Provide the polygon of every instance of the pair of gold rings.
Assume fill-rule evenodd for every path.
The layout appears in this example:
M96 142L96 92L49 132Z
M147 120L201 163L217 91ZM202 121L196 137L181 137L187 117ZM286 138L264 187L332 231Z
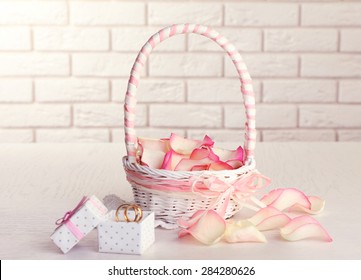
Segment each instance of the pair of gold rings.
M140 222L143 216L143 211L140 206L139 206L135 204L123 204L119 206L116 211L115 216L117 222L124 221L119 218L119 214L120 210L124 209L123 214L124 218L126 222ZM128 213L131 210L135 211L134 212L134 218L132 219L129 218Z

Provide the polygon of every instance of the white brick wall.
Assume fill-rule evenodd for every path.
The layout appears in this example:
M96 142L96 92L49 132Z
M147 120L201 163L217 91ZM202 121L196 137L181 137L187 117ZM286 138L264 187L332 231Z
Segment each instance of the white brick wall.
M105 80L89 79L75 79L63 78L61 79L36 79L35 84L36 100L40 102L104 102L109 101L109 82Z
M157 77L192 77L196 76L203 77L220 77L222 74L222 65L223 61L221 55L201 54L153 54L149 61L149 75Z
M9 128L40 127L66 127L70 126L70 105L35 105L0 105L0 126L5 128Z
M67 10L66 1L0 1L0 24L17 25L24 25L28 24L35 25L55 25L66 24L68 20L67 14Z
M91 25L129 25L141 25L145 23L145 5L142 3L136 3L129 1L124 3L120 2L102 1L70 1L70 19L71 23L78 25L82 25L86 26Z
M174 23L193 22L212 26L230 39L241 53L254 80L257 104L258 141L361 141L361 1L328 0L302 1L265 0L251 1L225 0L172 1L158 0L121 1L109 0L50 0L18 1L4 0L0 2L0 142L123 142L123 103L129 72L138 51L148 38L162 27ZM166 137L171 132L199 139L206 132L218 141L243 141L244 111L235 69L230 60L215 43L200 35L175 36L158 46L145 66L139 86L136 125L138 134L147 137Z
M186 1L174 4L175 3L166 3L166 0L162 3L152 2L150 1L148 8L148 23L152 25L167 25L176 23L195 22L200 22L206 25L219 26L222 24L222 5L220 0L219 3L212 2L206 3L201 3L199 0L198 3L187 3Z
M0 79L0 102L3 103L14 103L31 102L32 100L32 81L29 79L7 79L4 78Z
M359 26L361 23L361 19L360 15L361 11L361 7L359 3L320 3L308 4L302 4L302 13L301 21L302 25L309 26Z
M31 46L30 33L30 29L25 27L0 27L0 50L3 51L11 51L30 50Z
M74 27L66 28L47 28L40 27L34 29L34 47L36 50L53 51L105 51L109 49L109 33L106 29L100 28L72 28Z
M247 54L243 56L246 63L250 72L252 77L296 77L298 74L298 59L297 55L289 54ZM233 64L227 56L225 59L225 75L228 77L235 77L237 74L236 70Z
M282 30L278 29L270 29L265 31L265 51L271 52L275 51L288 52L286 51L293 52L301 51L310 52L331 52L337 50L337 38L338 34L336 29L300 29L294 28L296 29L286 29Z
M226 25L233 26L294 26L298 24L298 6L293 4L281 3L227 3L225 6L225 21Z
M77 53L72 55L72 68L74 76L85 76L110 77L128 76L135 57L136 56L128 54L110 53L85 53L79 54Z
M220 106L210 105L192 105L187 104L183 105L150 105L150 126L158 127L181 128L195 127L220 128L222 125L222 109Z
M15 76L29 76L27 77L36 76L65 76L69 75L69 56L66 54L38 53L13 53L6 53L2 52L0 55L0 75L4 77Z
M263 103L313 103L336 102L337 85L336 81L332 80L299 79L280 79L276 80L263 80Z

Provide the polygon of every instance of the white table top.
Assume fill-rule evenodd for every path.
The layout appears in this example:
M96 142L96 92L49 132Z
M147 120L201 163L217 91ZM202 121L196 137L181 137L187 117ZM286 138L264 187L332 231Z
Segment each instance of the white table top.
M273 183L270 188L283 187L296 187L308 194L320 196L326 200L325 212L316 217L327 230L334 239L333 243L308 240L293 242L282 241L277 232L265 232L269 243L263 244L243 243L235 244L219 243L213 246L206 246L198 243L191 238L177 239L177 231L156 229L156 243L141 256L97 253L97 234L95 230L64 256L49 238L55 227L54 221L76 205L82 196L95 194L100 198L113 193L127 200L131 200L131 189L126 181L121 159L124 154L124 145L120 144L8 144L0 145L0 259L361 259L361 144L357 143L259 143L256 150L257 168L265 175L271 178Z

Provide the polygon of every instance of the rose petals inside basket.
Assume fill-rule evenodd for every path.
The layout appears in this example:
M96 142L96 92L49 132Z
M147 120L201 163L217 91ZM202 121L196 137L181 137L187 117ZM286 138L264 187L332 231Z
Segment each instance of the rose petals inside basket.
M174 171L183 171L222 170L230 170L240 168L243 164L243 149L240 145L236 150L232 151L214 147L214 142L207 134L202 141L187 139L172 133L169 139L156 139L138 138L137 162L142 165L157 169L162 169Z

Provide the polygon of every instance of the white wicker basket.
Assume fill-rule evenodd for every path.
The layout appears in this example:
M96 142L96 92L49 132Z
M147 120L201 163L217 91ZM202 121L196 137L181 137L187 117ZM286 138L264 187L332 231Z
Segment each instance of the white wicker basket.
M242 206L240 201L232 197L227 202L218 195L206 196L193 191L193 185L198 182L215 176L225 182L231 183L251 172L255 172L254 152L256 135L255 122L255 101L251 78L240 55L234 46L223 36L214 30L207 27L195 24L178 24L163 29L153 35L141 49L132 68L126 94L124 110L125 114L124 121L127 156L122 158L128 181L132 184L135 202L146 210L155 212L156 218L164 228L175 228L178 218L189 218L198 210L205 210L210 208L219 209L225 202L227 209L225 213L225 218L232 217ZM239 75L244 102L246 115L244 152L245 156L244 164L240 169L219 171L172 171L156 169L141 165L136 162L137 139L134 125L136 102L136 92L139 81L139 73L144 66L147 58L155 46L164 40L173 36L188 33L195 33L209 38L215 42L227 52L236 68ZM143 180L136 180L139 176Z

